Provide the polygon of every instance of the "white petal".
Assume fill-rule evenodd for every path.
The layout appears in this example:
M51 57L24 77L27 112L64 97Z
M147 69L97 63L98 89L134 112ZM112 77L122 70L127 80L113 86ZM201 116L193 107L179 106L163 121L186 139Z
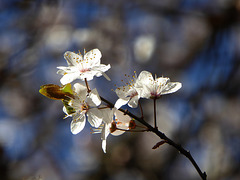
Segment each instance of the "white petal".
M155 82L151 73L147 71L142 71L139 75L137 80L136 83L136 89L137 91L140 95L140 97L145 98L149 98L151 96L151 92L154 90L154 86Z
M161 93L162 95L165 94L173 93L180 89L182 86L182 84L178 82L169 82L162 91Z
M107 74L103 72L102 71L102 75L109 81L111 81L111 80Z
M94 89L90 92L89 97L87 97L87 104L90 106L99 106L101 104L101 100L98 93L96 88Z
M82 97L79 99L85 100L87 95L87 87L79 83L75 83L74 86L73 90L77 93L79 97Z
M107 65L103 65L104 67L103 69L102 66L96 66L89 69L91 70L81 73L80 75L80 79L84 80L86 77L87 81L88 81L92 80L94 76L95 76L99 77L103 75L107 80L111 80L110 79L104 72L108 70L110 67L110 65L106 66Z
M100 59L102 56L100 51L98 50L100 49L94 49L88 52L84 55L84 60L89 61L87 62L91 65L89 66L95 66L100 64Z
M78 61L81 61L82 59L82 55L79 55L73 52L67 51L66 53L65 51L64 57L66 60L69 66L77 66L78 64L77 60Z
M137 94L136 96L132 97L129 102L128 105L129 107L133 108L137 108L138 104L138 101L139 99Z
M65 85L72 82L73 81L79 78L79 74L77 73L71 73L67 74L63 75L63 76L60 80L61 84Z
M67 67L56 67L60 70L57 71L57 74L64 75L65 74L67 69L65 68Z
M63 75L68 74L75 73L75 72L79 73L79 71L77 67L73 66L66 67L62 66L56 67L60 70L57 71L57 74Z
M116 110L115 113L115 117L117 122L120 122L116 124L118 125L117 126L118 128L127 130L129 125L129 122L131 119L132 118L127 115L124 115L123 112L122 112L118 110ZM126 131L117 130L111 133L111 134L115 136L123 135L122 134Z
M101 110L103 118L103 121L106 123L111 123L113 120L113 112L114 114L113 109L106 108L108 109L103 109Z
M102 148L104 153L106 153L106 140L102 140Z
M128 86L120 86L122 87L118 87L115 91L115 92L119 98L126 98L128 95L129 90L130 92L130 87Z
M143 86L142 91L139 93L141 93L140 96L142 98L148 98L146 99L150 98L152 90L151 88L153 87L150 87L146 85L147 86Z
M80 74L80 79L84 81L86 78L87 80L88 81L92 80L96 73L92 71L87 71Z
M103 117L102 112L96 108L93 108L91 109L87 112L88 120L91 125L92 126L97 128L98 127L101 125Z
M128 102L130 98L126 98L126 99L119 98L116 102L114 106L115 106L116 109L118 109L122 106L128 103Z
M143 83L144 84L146 84L146 82L149 83L149 82L153 82L154 81L153 77L151 73L147 71L142 71L139 75L137 81L139 81Z
M111 133L113 136L117 136L121 135L125 133L125 131L117 130Z
M126 115L121 111L117 110L116 112L115 110L115 115L117 120L120 122L125 123L129 123L131 119L131 117L127 115Z
M169 78L159 77L158 79L157 77L155 81L157 85L163 85L167 84L170 80Z
M80 117L77 119L73 119L71 123L71 131L73 134L77 134L82 131L85 125L86 121L85 113L84 115L83 112Z
M102 130L101 138L102 140L106 140L110 132L111 123L104 123L104 126Z
M92 67L91 69L92 71L96 71L102 73L100 72L105 72L111 68L110 64L107 65L101 64L100 65Z
M103 75L106 79L110 81L111 79L103 72L105 72L111 68L110 64L106 65L100 64L99 66L95 66L91 68L92 73L98 77L102 76Z

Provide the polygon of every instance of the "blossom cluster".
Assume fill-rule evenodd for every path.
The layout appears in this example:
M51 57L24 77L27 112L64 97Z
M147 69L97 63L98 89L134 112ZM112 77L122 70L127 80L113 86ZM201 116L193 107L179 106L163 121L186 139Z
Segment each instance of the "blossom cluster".
M61 86L50 84L41 86L40 93L49 98L63 101L63 111L66 115L65 118L71 117L72 119L70 127L72 134L77 134L83 130L87 120L93 128L92 129L93 133L101 133L102 145L103 152L106 152L106 141L109 134L116 135L121 135L126 131L130 131L136 128L135 120L119 109L124 105L128 104L129 107L134 108L138 107L138 103L140 98L154 99L155 100L161 97L161 95L172 93L180 89L182 85L178 82L170 82L169 78L153 76L149 71L143 71L137 76L135 71L135 74L124 86L117 87L115 91L118 97L119 97L113 108L107 104L102 102L102 99L99 95L97 89L91 89L88 85L88 81L92 80L94 76L99 77L103 75L107 80L111 79L104 73L111 68L110 64L106 65L100 63L102 55L98 49L94 49L86 53L84 49L84 54L67 51L64 55L64 57L68 65L67 67L62 66L56 67L59 69L57 73L63 76L60 80ZM71 83L77 79L80 79L84 83L75 83L72 88Z

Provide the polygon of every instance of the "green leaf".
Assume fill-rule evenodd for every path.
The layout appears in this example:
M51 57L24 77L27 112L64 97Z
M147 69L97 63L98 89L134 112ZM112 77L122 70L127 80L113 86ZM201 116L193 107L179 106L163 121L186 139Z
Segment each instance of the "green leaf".
M71 88L71 84L69 83L67 84L62 87L61 88L61 89L63 92L73 94L73 90Z

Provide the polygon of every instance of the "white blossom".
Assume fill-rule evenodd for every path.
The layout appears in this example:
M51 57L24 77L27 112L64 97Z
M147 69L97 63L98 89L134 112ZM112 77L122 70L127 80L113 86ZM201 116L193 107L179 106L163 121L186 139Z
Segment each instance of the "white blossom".
M88 95L87 90L87 88L79 83L75 83L77 84L74 84L74 98L71 98L64 107L63 110L67 115L67 117L72 117L71 126L70 126L72 134L78 134L84 128L86 121L86 117L87 115L88 122L94 127L99 127L102 122L103 116L101 111L97 108L101 103L101 102L100 98L96 89L93 89Z
M116 101L115 106L118 109L122 106L126 104L128 104L128 106L132 108L136 108L138 105L138 101L140 97L140 92L142 88L142 82L138 80L136 73L135 72L135 76L131 76L134 78L129 80L128 81L125 86L118 87L115 91L117 95L120 98Z
M151 73L147 71L142 71L139 75L138 80L143 83L143 88L141 92L141 98L145 98L150 99L148 98L154 99L158 99L162 95L176 92L178 90L182 87L182 84L179 82L170 82L170 78L158 77L155 76L155 80L153 77Z
M68 67L63 67L65 66L56 67L59 69L56 74L60 74L64 76L60 79L60 82L64 85L70 83L75 80L79 79L84 81L86 79L87 81L92 80L94 76L98 77L103 75L107 80L111 80L110 79L105 73L106 71L110 69L110 64L106 65L102 64L100 64L100 59L102 56L101 52L97 49L93 49L82 56L80 52L78 54L69 51L65 52L64 57L67 61Z

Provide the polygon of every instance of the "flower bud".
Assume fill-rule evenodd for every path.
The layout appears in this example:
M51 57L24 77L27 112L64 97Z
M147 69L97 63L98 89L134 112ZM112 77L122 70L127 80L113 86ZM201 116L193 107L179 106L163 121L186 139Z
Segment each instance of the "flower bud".
M39 91L41 94L51 99L58 100L66 100L70 98L68 97L73 97L73 93L71 88L71 84L68 84L61 87L57 85L53 84L48 84L41 86L41 89Z

